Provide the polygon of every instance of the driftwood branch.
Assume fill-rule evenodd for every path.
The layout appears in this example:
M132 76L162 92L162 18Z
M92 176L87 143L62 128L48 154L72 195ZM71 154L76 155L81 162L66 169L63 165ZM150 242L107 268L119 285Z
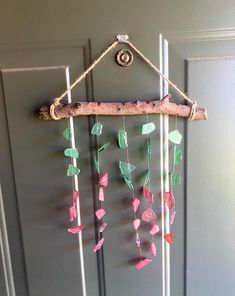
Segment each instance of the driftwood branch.
M66 118L71 116L98 115L129 115L150 114L165 113L163 114L176 115L182 117L189 118L191 113L191 107L186 105L178 104L169 102L172 95L168 94L161 100L145 101L125 102L121 103L115 102L80 102L65 104L61 104L55 107L54 113L59 119ZM50 106L42 106L39 111L39 118L46 120L51 120L52 118L50 114ZM196 108L193 120L207 120L207 113L206 109Z

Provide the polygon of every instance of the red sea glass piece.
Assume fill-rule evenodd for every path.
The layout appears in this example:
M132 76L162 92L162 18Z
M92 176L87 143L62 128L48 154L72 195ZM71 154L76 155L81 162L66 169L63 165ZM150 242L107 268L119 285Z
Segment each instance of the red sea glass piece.
M93 251L93 252L97 252L103 245L104 241L104 238L103 238L100 240L99 241L96 245Z
M140 238L138 233L136 233L136 244L139 249L140 247L140 242L141 244Z
M132 203L132 206L133 208L135 214L138 208L140 203L139 199L138 199L135 197Z
M104 201L104 191L103 187L100 187L99 190L98 197L100 201Z
M142 213L142 220L146 222L150 222L154 221L157 217L154 211L152 210L154 209L148 208Z
M172 225L174 221L175 217L176 211L173 211L171 214L170 221L171 226Z
M168 233L164 235L164 239L170 244L174 243L173 242L173 234L172 233Z
M106 221L105 223L104 221L101 226L99 228L99 232L101 232L102 233L106 227L107 225Z
M136 231L139 227L140 225L140 218L139 220L138 218L134 220L133 223L133 227Z
M79 233L83 230L84 226L82 223L81 225L75 226L71 228L68 229L68 232L75 234L78 234Z
M146 259L142 259L138 262L137 262L135 266L137 270L139 270L150 264L152 261L151 259L145 258Z
M101 208L102 209L98 209L96 212L96 216L98 220L102 219L102 218L105 214L105 210Z
M153 224L151 228L150 233L152 235L154 235L159 232L159 226L157 224Z
M155 244L152 242L150 242L150 250L153 256L156 256L157 252Z
M148 203L152 204L153 202L153 193L148 189L150 188L144 187L143 188L143 194L146 199L148 202Z
M73 193L73 203L75 206L79 197L79 191L74 190Z
M76 218L77 214L76 216L77 212L76 211L76 206L74 205L70 207L69 210L69 214L70 220L69 218L70 222L73 222Z
M172 192L164 192L163 197L164 200L168 208L171 209L175 207L175 201L174 196Z
M103 173L100 178L99 180L99 184L105 187L109 186L108 185L108 173Z

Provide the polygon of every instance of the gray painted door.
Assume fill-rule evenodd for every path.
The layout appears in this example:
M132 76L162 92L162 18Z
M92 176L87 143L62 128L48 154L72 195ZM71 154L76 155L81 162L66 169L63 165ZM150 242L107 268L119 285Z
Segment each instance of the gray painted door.
M235 30L231 29L233 25L234 6L233 1L215 2L211 8L211 1L138 1L118 2L110 1L70 2L40 1L15 1L7 2L1 1L0 22L1 39L0 52L1 85L0 90L1 161L0 170L1 193L0 198L0 249L0 282L1 296L63 296L85 296L84 282L87 296L143 295L202 296L232 295L234 289L233 272L235 257L233 250L234 242L235 188L233 178L235 173L234 70ZM135 270L133 263L137 253L133 242L132 219L129 194L119 175L116 162L127 157L116 145L116 133L123 125L122 118L100 117L105 131L101 142L111 141L110 149L103 154L102 165L110 174L110 185L106 191L105 207L109 226L105 234L105 247L97 256L92 252L97 236L94 214L97 204L94 167L91 162L96 143L90 136L90 128L94 121L92 117L74 119L76 142L81 153L79 164L82 172L79 177L81 197L81 218L87 229L83 232L82 255L78 239L68 233L68 208L71 203L71 180L65 175L68 162L62 155L67 144L61 135L68 123L64 121L52 122L43 122L38 119L35 112L39 107L61 93L66 87L66 70L72 82L98 54L118 33L128 33L133 41L155 64L159 64L159 33L169 41L169 77L201 105L208 108L209 118L207 122L188 122L178 119L178 126L184 135L184 160L179 169L183 179L182 185L175 191L177 216L173 229L176 241L171 248L170 273L163 274L164 256L160 236L157 241L158 254L152 265L140 272ZM150 99L159 97L159 80L135 55L133 65L127 68L118 67L114 61L115 51L93 70L92 74L72 92L73 99L100 101ZM126 125L129 136L130 161L135 163L137 168L134 178L138 184L146 164L141 148L144 142L137 129L146 120L146 116L126 118ZM160 116L150 116L159 128L153 140L153 154L155 158L151 165L154 177L153 186L156 197L160 191ZM156 199L156 210L160 215L161 207L160 200ZM170 129L174 128L175 118L170 118ZM170 281L170 290L164 290Z

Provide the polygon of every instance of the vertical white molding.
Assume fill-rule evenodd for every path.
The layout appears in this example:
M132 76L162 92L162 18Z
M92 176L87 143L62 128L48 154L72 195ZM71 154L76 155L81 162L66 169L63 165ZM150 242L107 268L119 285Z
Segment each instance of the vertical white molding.
M162 296L170 296L170 245L165 241L163 237L165 233L169 233L170 228L169 219L169 210L166 206L162 198L161 199L162 223L162 283L163 287ZM161 197L165 191L169 191L169 146L168 142L169 124L169 116L165 114L160 114L160 147L161 159L160 163L161 167ZM160 70L168 79L169 73L168 45L167 40L160 34L159 37L159 50ZM167 82L160 76L160 95L162 99L169 91L169 86Z
M78 235L79 250L80 262L82 285L83 296L87 296L86 288L85 267L84 261L83 244L82 233L81 231ZM71 145L72 148L76 148L75 134L74 129L74 122L73 117L69 117L69 125L71 129L72 132ZM80 201L78 197L76 207L77 205L77 224L80 226L81 222ZM69 68L68 65L65 69L66 81L67 90L70 86L70 75ZM78 177L76 174L73 178L74 186L75 191L79 191ZM70 90L67 95L68 103L72 103L72 99L71 92ZM73 157L72 161L73 165L77 167L77 159Z
M16 295L15 290L13 273L12 269L10 252L8 238L6 225L4 209L3 202L1 187L0 188L0 251L2 259L3 265L4 274L6 290L8 296L14 296Z

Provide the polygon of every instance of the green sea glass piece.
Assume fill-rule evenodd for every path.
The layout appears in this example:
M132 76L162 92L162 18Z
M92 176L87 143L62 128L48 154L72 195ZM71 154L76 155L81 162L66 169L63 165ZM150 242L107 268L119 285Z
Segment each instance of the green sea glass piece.
M64 150L64 155L70 157L74 158L78 158L79 157L79 153L77 149L78 148L68 148Z
M63 133L64 138L69 141L71 140L72 136L72 130L70 128L66 128Z
M168 134L168 139L175 144L180 144L183 137L181 133L177 130L175 130L173 131Z
M125 175L123 177L126 184L128 185L129 189L134 190L134 187L129 176Z
M172 173L171 174L171 183L173 187L176 187L180 185L181 181L181 177L178 173L174 172Z
M110 144L111 143L107 143L103 145L96 151L100 152L105 151Z
M132 172L134 171L135 167L135 166L129 163L121 161L119 161L119 166L120 170L123 175L128 175Z
M151 140L148 136L147 138L147 152L148 160L151 160L152 150L151 144Z
M100 174L100 166L99 161L96 155L94 157L94 161L96 169L98 174Z
M127 134L125 130L119 130L118 135L118 143L120 148L123 149L127 148L128 146L127 138Z
M152 133L156 128L155 124L152 122L144 124L142 126L142 135L144 135Z
M80 169L79 169L73 165L71 164L69 164L67 172L67 176L71 176L78 175L80 173Z
M93 127L91 131L92 136L93 135L100 136L102 134L102 130L103 126L100 122L96 122Z
M182 158L182 152L180 148L176 145L175 144L174 151L174 165L177 165L181 162Z
M150 171L148 170L145 176L144 181L144 185L142 186L146 187L148 185L150 178Z

